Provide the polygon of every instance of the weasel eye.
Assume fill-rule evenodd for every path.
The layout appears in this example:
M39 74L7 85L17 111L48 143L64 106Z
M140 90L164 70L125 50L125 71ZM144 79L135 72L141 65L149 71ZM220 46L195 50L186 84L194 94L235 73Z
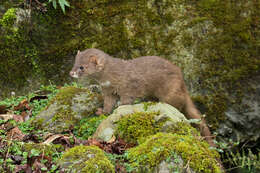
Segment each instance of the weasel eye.
M84 67L82 66L78 67L81 69L79 70L84 70Z

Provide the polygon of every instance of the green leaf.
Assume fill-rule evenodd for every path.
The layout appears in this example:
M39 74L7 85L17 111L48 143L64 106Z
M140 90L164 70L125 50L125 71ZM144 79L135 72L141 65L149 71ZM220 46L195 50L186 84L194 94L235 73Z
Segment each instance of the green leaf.
M55 8L56 10L57 6L56 0L51 0L54 8Z
M31 152L31 156L39 156L40 155L40 151L35 149L32 149Z
M41 170L43 171L47 171L47 168L46 167L42 167Z
M70 7L69 3L65 0L59 0L59 3L62 10L65 15L65 6L66 6Z

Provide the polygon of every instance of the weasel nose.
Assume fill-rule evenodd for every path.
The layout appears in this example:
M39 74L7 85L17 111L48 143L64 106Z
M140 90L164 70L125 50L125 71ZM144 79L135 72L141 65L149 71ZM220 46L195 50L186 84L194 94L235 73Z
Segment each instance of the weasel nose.
M78 72L72 71L70 72L70 76L74 78L78 78L79 77L77 73Z
M74 73L73 71L69 71L71 72L69 73L72 78Z

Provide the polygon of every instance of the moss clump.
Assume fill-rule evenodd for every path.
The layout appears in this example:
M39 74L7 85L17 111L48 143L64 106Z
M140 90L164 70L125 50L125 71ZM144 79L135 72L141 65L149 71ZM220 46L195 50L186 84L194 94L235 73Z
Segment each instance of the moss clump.
M72 98L77 94L81 94L79 93L86 92L90 94L90 95L94 94L92 93L87 89L74 87L72 86L68 86L70 87L65 87L61 88L57 94L54 98L50 103L51 105L54 102L56 102L61 105L66 105L71 106L72 100Z
M141 172L142 170L146 170L146 172L152 172L156 167L161 162L168 159L175 159L171 157L173 152L179 154L184 161L184 165L188 164L191 168L197 172L210 173L220 173L221 171L216 160L219 156L215 150L210 150L209 146L206 142L198 140L192 136L186 135L173 134L165 133L157 133L157 134L148 138L145 142L134 148L129 149L126 154L130 164L130 166L136 170L136 172Z
M115 172L114 170L114 166L113 166L105 155L103 151L96 146L77 146L73 148L72 148L63 154L62 158L60 159L59 164L63 170L70 172L94 173L98 172L103 173L111 173Z
M144 110L147 111L149 107L156 104L156 102L143 102L144 106Z
M166 132L180 135L191 135L195 137L196 136L200 136L200 135L199 131L190 125L189 123L185 122L177 122L175 123L170 127L166 130Z
M159 132L163 124L166 120L164 121L157 122L154 117L158 115L158 113L153 112L149 113L143 112L137 112L132 114L126 115L120 119L117 123L117 128L115 134L126 141L127 142L135 144L140 143L145 138L158 132Z
M9 8L3 16L1 20L0 18L0 25L1 25L6 28L7 27L12 27L14 25L14 21L15 22L17 17L16 16L16 9L14 8L10 8L10 10Z

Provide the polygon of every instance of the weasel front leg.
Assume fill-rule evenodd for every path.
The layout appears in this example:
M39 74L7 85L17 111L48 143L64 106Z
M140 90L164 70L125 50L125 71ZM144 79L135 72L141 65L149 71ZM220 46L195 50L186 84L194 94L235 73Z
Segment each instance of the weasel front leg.
M117 99L116 96L115 96L111 94L104 94L104 103L103 112L106 113L111 113L113 108L115 104Z
M122 96L120 96L120 105L124 105L133 104L135 99L135 97L124 95Z

